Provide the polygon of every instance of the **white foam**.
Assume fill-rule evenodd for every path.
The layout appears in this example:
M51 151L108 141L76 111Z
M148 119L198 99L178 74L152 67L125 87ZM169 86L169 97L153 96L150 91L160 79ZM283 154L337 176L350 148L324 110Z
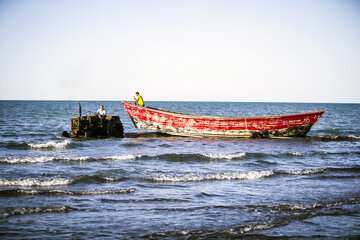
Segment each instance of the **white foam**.
M177 176L179 175L160 175L152 178L151 180L159 182L185 182L202 181L225 180L250 180L257 179L270 176L274 174L274 172L272 171L251 171L249 172L234 172L224 173L210 174L198 175L192 174Z
M137 190L134 188L123 188L121 189L111 189L107 190L79 191L70 191L53 189L49 190L43 190L23 189L18 189L17 188L16 193L20 193L28 195L33 195L50 194L54 194L73 195L99 195L112 194L131 193L135 192Z
M133 188L125 188L123 189L106 190L100 191L86 191L75 193L77 192L73 192L70 194L87 195L97 195L112 194L127 193L131 193L137 191Z
M9 164L13 164L34 163L42 163L54 161L58 160L61 161L77 161L98 160L130 160L135 159L141 157L141 155L116 155L112 156L103 156L98 157L82 156L47 156L31 157L27 156L21 157L8 157L0 158L0 163Z
M293 156L303 156L304 154L300 152L290 152L289 154Z
M66 140L59 142L54 141L50 141L45 143L30 143L28 144L31 148L36 149L42 149L51 148L60 149L64 148L71 143L71 141L67 139Z
M240 230L240 233L245 233L256 230L262 230L270 228L274 226L273 224L259 224L255 225L256 224L252 225L246 226Z
M350 135L348 135L349 138L358 139L360 139L360 136Z
M130 160L139 158L142 155L111 155L109 156L96 156L92 157L88 156L70 156L64 157L66 156L60 156L53 159L59 160L68 161L77 161L96 160Z
M325 169L323 168L311 168L307 169L296 169L288 170L284 170L285 173L293 175L308 175L312 174L321 173L325 171Z
M26 178L28 179L9 180L4 179L0 179L0 186L48 186L63 185L67 185L71 183L71 180L69 179L61 178L57 178L45 180L43 180L32 178Z
M130 160L134 159L139 158L142 156L140 155L112 155L114 156L109 156L101 157L101 159L110 160Z
M302 205L294 205L289 207L291 210L305 210L308 208Z
M87 156L57 156L52 158L54 159L52 160L67 161L84 161L89 160L94 158Z
M229 160L237 158L241 158L246 156L246 153L242 152L238 153L232 153L228 154L222 153L213 153L203 154L204 156L215 159L227 159Z
M16 157L7 157L0 159L0 163L16 164L25 163L42 163L52 161L56 158L54 157L40 156L42 157L24 157L20 158Z

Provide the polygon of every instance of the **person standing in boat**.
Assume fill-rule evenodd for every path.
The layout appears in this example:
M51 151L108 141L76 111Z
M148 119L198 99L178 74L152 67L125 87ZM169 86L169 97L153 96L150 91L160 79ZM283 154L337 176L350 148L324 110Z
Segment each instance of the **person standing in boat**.
M134 97L134 101L135 105L137 105L143 107L145 106L143 98L139 93L140 92L136 92L136 96Z

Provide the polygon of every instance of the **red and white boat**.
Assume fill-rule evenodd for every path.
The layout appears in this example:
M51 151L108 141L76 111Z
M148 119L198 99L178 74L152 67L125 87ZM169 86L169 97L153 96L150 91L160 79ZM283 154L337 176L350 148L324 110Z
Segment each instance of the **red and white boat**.
M135 127L150 130L154 130L171 135L201 137L209 137L213 136L220 137L269 137L273 138L288 137L304 137L311 128L322 115L324 111L309 112L287 115L267 116L245 117L230 117L202 116L192 115L167 111L150 107L141 107L128 102L123 102L123 106L133 122Z

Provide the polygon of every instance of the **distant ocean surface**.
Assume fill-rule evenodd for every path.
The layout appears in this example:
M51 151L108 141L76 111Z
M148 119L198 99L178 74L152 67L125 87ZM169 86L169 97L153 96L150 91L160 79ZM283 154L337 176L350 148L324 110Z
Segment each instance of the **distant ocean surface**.
M78 114L77 101L0 101L0 239L283 239L307 239L347 238L358 239L360 235L360 104L241 103L207 102L145 102L150 106L176 111L203 115L240 116L283 114L319 110L327 111L305 138L281 139L232 139L169 137L162 137L146 134L120 139L76 140L61 138L61 131L70 130L70 118ZM105 102L82 101L83 114L95 112L99 104L103 104L108 112L120 116L126 133L137 132L118 101Z

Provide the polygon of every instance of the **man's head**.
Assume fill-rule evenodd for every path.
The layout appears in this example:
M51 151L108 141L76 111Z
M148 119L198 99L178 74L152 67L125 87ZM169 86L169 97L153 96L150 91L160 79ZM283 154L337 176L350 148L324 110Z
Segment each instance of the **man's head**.
M100 109L103 110L104 110L104 105L100 105Z
M136 92L136 95L139 95L139 92Z

